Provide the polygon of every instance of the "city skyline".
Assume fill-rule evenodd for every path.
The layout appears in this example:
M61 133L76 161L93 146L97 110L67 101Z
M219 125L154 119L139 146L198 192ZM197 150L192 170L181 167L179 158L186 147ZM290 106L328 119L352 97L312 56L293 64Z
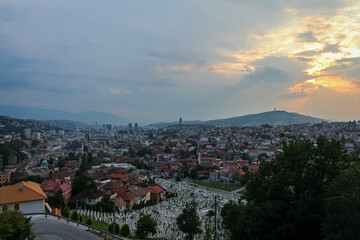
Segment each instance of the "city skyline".
M321 118L346 121L360 119L360 39L358 30L360 26L360 4L356 1L214 1L186 1L172 2L164 1L142 2L138 1L124 2L71 1L53 2L37 0L29 2L15 1L0 1L0 104L36 107L74 112L99 111L113 113L128 121L146 123L178 119L201 120L215 119L269 111L275 108Z

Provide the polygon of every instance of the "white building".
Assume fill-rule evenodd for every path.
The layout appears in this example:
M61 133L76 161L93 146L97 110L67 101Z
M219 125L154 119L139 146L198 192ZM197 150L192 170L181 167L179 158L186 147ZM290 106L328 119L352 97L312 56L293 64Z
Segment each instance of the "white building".
M25 214L28 213L43 213L45 210L45 199L47 199L46 195L37 183L31 182L27 182L23 181L13 185L4 186L0 188L0 213L6 210L18 210Z

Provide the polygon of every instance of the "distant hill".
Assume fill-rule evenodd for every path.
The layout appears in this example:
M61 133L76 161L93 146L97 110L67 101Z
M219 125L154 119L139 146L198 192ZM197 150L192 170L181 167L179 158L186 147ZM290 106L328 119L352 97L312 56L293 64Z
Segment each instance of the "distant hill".
M312 117L299 114L300 113L292 113L284 111L271 111L262 113L246 115L242 116L223 119L211 120L202 122L210 125L221 126L254 126L266 124L273 125L288 125L293 124L310 123L314 124L315 123L320 123L325 120L321 119Z
M183 125L199 124L215 126L250 126L257 126L265 124L274 125L286 125L306 123L322 123L323 119L316 118L309 116L302 115L298 113L292 113L284 111L271 111L269 112L259 113L223 119L210 120L206 121L183 121ZM152 124L153 128L163 128L178 125L178 122L161 122Z
M11 117L21 119L46 120L67 120L88 123L90 124L94 122L98 122L100 124L106 124L104 123L110 124L123 125L124 121L118 116L114 114L103 112L98 112L92 111L77 113L73 113L65 111L48 109L44 109L29 107L23 107L7 105L0 105L0 115L10 116Z

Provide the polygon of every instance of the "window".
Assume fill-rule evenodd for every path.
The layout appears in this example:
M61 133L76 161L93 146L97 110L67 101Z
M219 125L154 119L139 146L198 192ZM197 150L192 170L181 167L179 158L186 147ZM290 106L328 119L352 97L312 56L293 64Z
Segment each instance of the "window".
M8 210L8 206L6 205L4 205L2 209L3 212L7 210Z
M14 207L15 210L19 210L19 204L15 204Z

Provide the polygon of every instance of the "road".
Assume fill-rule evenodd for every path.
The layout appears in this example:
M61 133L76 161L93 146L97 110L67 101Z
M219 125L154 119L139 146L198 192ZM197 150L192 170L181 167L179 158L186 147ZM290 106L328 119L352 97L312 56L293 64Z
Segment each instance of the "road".
M100 240L104 239L98 236L87 231L86 232L87 228L85 226L81 226L77 227L77 224L69 222L68 225L65 220L61 219L58 221L56 217L48 216L46 219L44 215L36 215L31 217L31 223L33 223L32 229L36 237L36 240Z
M189 185L193 185L197 187L198 188L206 189L207 191L221 195L229 197L238 198L242 197L241 196L241 195L236 192L243 190L245 188L241 188L231 192L226 191L213 188L212 188L205 186L200 185L193 183L190 182L185 180Z

